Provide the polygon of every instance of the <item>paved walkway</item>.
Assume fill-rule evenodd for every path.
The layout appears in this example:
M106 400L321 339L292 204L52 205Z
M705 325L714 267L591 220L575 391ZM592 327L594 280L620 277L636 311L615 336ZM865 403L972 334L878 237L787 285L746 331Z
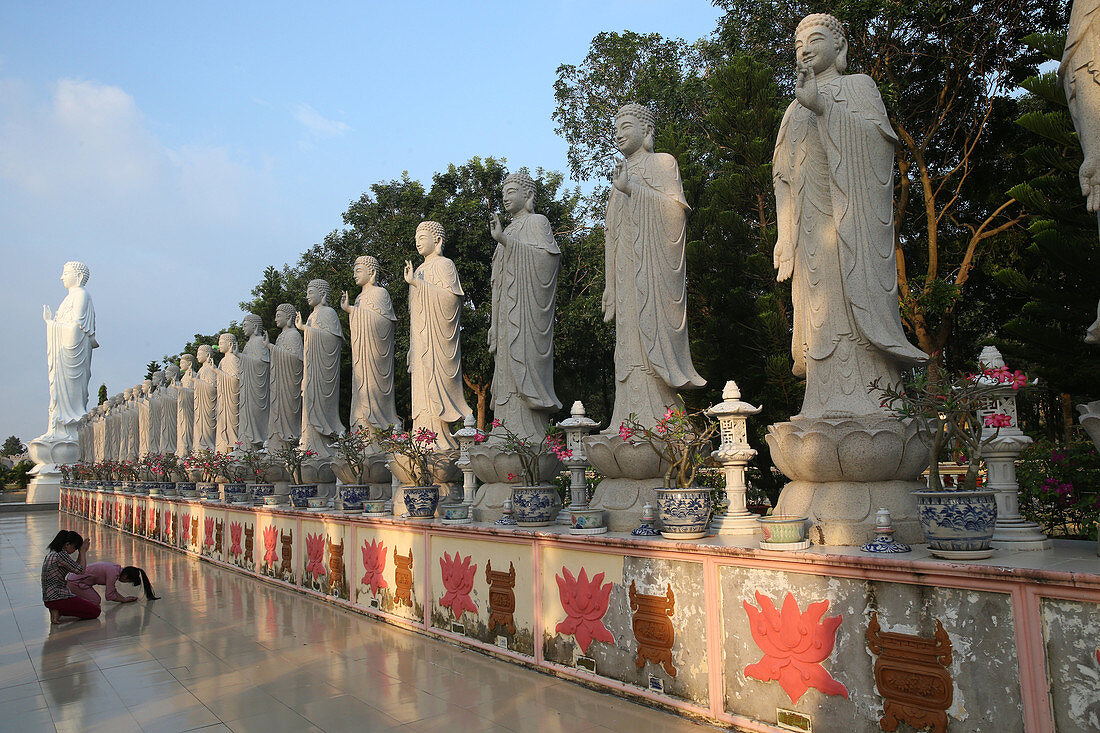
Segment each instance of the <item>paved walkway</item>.
M94 731L338 731L504 731L582 733L711 731L715 729L389 625L246 577L65 514L64 525L93 540L91 558L146 567L162 600L129 604L107 603L100 619L52 626L41 602L40 568L46 545L59 528L57 514L0 514L0 730L87 733Z

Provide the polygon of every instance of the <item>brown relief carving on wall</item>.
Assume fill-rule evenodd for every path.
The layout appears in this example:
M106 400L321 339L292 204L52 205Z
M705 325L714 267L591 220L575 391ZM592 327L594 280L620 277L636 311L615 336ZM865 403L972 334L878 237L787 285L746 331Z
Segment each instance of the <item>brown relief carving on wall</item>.
M345 594L344 580L344 565L343 561L344 545L344 541L342 537L339 544L332 543L326 535L325 539L328 545L329 559L328 564L330 584L330 592L342 596Z
M671 620L674 610L675 598L669 583L666 595L650 595L638 593L632 579L629 591L630 608L633 612L632 628L639 647L635 663L637 668L641 669L647 661L657 664L662 664L668 675L676 677L677 671L673 664L672 649L675 639L675 630Z
M279 577L285 580L293 578L293 530L288 530L284 535L280 530L280 544L281 566L279 570Z
M516 634L516 629L513 615L516 608L514 590L516 575L513 565L510 561L509 572L491 572L491 562L486 560L486 580L489 585L489 601L488 605L490 613L488 627L491 632L496 626L510 634Z
M173 513L171 516L171 537L176 539L178 543L179 533L179 517L177 513Z
M223 536L224 522L219 520L215 523L216 528L215 539L215 549L219 554L223 552Z
M197 546L200 542L198 526L198 522L199 520L197 514L192 516L191 523L191 533L192 543Z
M885 731L896 731L901 721L917 729L931 727L935 733L946 733L948 721L946 711L953 703L953 682L947 667L952 662L952 644L940 621L936 618L936 631L932 639L909 634L881 631L876 611L872 617L866 635L869 650L877 656L874 669L875 683L884 700L884 714L880 720L880 728Z
M396 589L394 601L395 605L404 605L412 607L411 593L413 585L413 574L412 570L413 556L411 546L407 556L399 556L396 547L394 548L395 578Z

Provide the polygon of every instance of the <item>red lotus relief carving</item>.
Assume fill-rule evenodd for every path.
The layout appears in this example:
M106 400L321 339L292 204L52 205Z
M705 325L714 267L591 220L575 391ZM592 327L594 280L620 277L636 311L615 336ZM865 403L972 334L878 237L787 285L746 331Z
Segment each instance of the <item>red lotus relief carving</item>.
M163 511L163 527L162 531L165 537L170 537L171 533L171 510L167 509Z
M446 551L440 561L443 585L447 591L439 601L439 606L450 607L456 620L467 610L475 615L478 609L470 597L474 581L477 565L470 565L471 555L463 559L457 552L452 559Z
M791 592L787 593L781 611L776 610L770 598L757 591L755 595L759 609L744 600L743 605L748 616L751 634L756 644L765 654L759 662L745 666L744 675L766 682L777 680L792 702L796 704L809 687L814 687L824 694L848 697L847 688L831 676L820 664L833 652L837 630L842 620L842 615L821 619L829 606L829 600L812 603L802 613Z
M608 610L610 593L614 584L610 582L603 584L604 573L597 573L590 581L585 568L581 568L579 576L575 578L569 570L563 566L561 575L554 576L558 585L561 604L568 618L556 625L555 632L573 635L584 655L593 640L613 644L615 639L603 623L602 619Z
M231 522L230 526L231 544L229 550L229 554L233 556L238 556L242 554L243 550L241 544L243 528L241 522Z
M376 596L381 589L389 586L383 576L386 560L384 544L373 539L369 545L364 541L362 550L363 563L365 571L360 583L371 588L372 595Z
M265 564L274 566L278 560L278 554L276 550L277 540L277 530L276 526L272 525L263 528L264 553L263 560Z
M181 536L184 544L190 544L190 514L181 514Z
M147 514L147 532L151 534L154 530L156 525L157 513L155 507L149 507Z
M315 577L319 577L327 574L324 564L325 535L319 532L317 535L307 534L306 540L307 558L307 563L305 568L305 572L311 574Z
M208 518L204 518L204 538L205 536L204 544L209 548L213 548L215 543L214 534L214 520L213 516Z

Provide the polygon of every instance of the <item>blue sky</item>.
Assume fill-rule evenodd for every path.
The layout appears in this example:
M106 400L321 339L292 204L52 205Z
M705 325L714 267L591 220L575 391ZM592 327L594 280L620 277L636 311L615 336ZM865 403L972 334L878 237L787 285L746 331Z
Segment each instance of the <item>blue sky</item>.
M42 304L56 308L65 293L58 280L63 262L79 258L89 264L99 343L93 359L93 391L104 381L112 393L141 381L147 361L176 351L197 332L210 333L241 317L238 307L269 263L280 266L342 224L340 214L373 182L409 175L427 182L435 171L477 155L506 157L510 165L566 171L565 144L554 132L552 86L559 63L581 63L594 34L625 29L693 40L712 31L720 12L702 0L565 1L539 3L460 2L6 3L0 6L0 309L0 439L14 433L26 441L45 431L48 396Z

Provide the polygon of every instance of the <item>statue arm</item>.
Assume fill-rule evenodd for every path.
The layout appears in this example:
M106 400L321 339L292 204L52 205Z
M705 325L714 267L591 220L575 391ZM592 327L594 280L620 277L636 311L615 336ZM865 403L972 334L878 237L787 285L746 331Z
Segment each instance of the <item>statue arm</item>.
M1070 112L1085 157L1079 171L1079 183L1090 213L1100 211L1100 58L1097 59L1100 43L1093 38L1100 30L1100 17L1097 7L1084 10L1082 0L1077 0L1072 13L1067 46L1059 71Z

